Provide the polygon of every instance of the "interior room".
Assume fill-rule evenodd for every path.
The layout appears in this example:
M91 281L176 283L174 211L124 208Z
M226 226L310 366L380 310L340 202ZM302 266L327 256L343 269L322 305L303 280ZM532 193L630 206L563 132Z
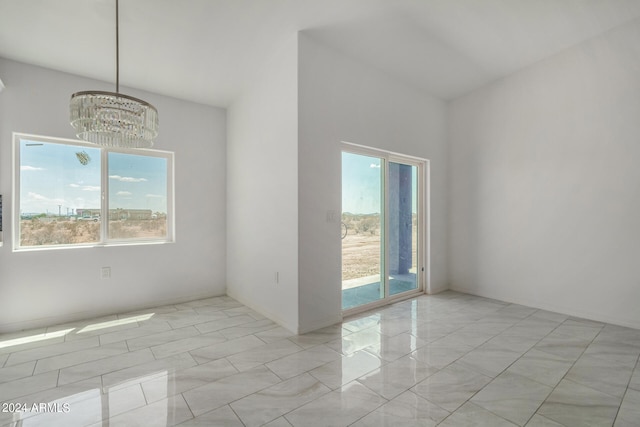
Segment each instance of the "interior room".
M640 403L640 167L640 3L636 0L545 0L526 2L503 0L180 0L0 0L0 425L367 426L379 425L524 426L640 425ZM70 98L86 91L115 92L157 109L159 126L152 148L113 147L87 142L70 123ZM76 230L86 240L36 239L35 228ZM374 260L347 273L348 260L365 258ZM67 148L73 166L53 158ZM374 178L366 186L349 164Z

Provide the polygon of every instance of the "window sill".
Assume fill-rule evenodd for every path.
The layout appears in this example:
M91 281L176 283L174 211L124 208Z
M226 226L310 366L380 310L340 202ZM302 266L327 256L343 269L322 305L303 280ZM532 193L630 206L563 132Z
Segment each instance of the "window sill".
M69 246L65 245L40 247L26 247L14 248L12 252L35 252L57 250L84 249L113 247L134 246L162 245L175 243L175 240L167 240L165 241L154 241L116 242ZM2 246L1 241L0 246Z

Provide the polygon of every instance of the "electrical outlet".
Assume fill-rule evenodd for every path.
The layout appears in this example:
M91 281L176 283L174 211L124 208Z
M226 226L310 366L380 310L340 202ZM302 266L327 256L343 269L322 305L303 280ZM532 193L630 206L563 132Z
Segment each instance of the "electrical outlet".
M102 267L101 270L101 278L104 279L110 279L111 275L111 268L109 267Z

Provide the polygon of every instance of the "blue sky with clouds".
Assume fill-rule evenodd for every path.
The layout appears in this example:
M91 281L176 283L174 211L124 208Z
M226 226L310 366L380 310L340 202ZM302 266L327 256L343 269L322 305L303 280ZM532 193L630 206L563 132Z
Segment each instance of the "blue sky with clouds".
M346 152L342 152L342 211L357 214L381 213L381 190L382 186L381 173L381 159L374 157L365 156Z
M379 158L346 152L342 152L342 211L357 214L366 214L379 213L382 211L381 204L382 174L382 160ZM412 167L412 194L413 212L416 213L417 201L417 166Z
M101 186L100 159L100 148L75 146L37 141L20 140L20 213L37 213L66 214L82 208L100 209ZM110 208L150 209L155 212L167 212L167 160L162 158L116 153L109 153L109 164ZM89 161L82 165L81 159L86 158L84 154L88 155Z
M163 158L110 152L109 156L109 209L119 208L130 209L149 209L155 212L167 213L167 202L166 198L167 190L167 160Z

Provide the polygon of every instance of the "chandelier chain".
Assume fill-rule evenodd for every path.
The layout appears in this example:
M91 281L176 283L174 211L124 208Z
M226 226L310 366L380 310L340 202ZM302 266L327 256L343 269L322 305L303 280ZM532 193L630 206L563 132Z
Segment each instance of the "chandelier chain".
M131 96L120 94L119 87L119 0L115 0L116 58L116 92L94 91L75 92L71 97L70 106L70 122L76 131L76 136L80 139L99 145L124 148L149 148L158 134L158 113L154 106L147 102Z
M119 0L115 0L116 6L115 8L116 12L116 93L119 93Z

